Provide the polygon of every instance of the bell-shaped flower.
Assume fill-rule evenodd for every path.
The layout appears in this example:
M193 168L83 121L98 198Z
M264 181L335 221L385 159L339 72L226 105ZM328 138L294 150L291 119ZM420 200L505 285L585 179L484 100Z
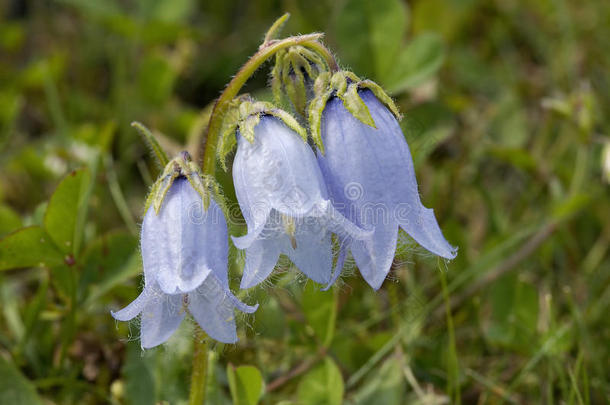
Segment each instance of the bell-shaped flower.
M233 165L233 178L237 198L249 231L245 236L233 238L235 246L246 251L245 266L240 288L250 288L265 280L272 271L280 255L286 254L297 267L311 279L319 283L328 284L332 277L332 249L331 232L342 238L360 239L370 236L370 232L366 232L351 223L333 207L329 200L326 187L312 149L294 130L276 116L262 114L255 122L250 140L238 132L238 146Z
M411 154L395 115L396 110L390 100L390 109L376 96L382 91L368 82L361 89L348 76L346 92L340 97L326 93L326 99L317 105L324 105L319 123L321 140L324 149L317 152L318 161L334 205L348 219L362 228L375 230L370 240L354 241L349 245L356 264L365 279L375 290L380 287L389 271L395 254L399 227L430 252L448 259L456 257L456 249L447 242L442 234L432 209L425 208L420 200ZM342 260L346 251L339 254ZM381 97L386 103L390 99Z
M188 311L202 329L213 339L226 343L233 343L237 341L234 313L235 308L248 313L254 312L257 308L243 304L229 290L227 271L228 239L226 222L222 210L211 196L203 194L208 200L206 205L202 199L203 179L188 158L177 158L169 164L165 174L155 185L151 194L153 202L147 210L143 221L141 235L141 248L144 272L144 291L126 308L112 314L115 319L126 322L141 314L141 344L143 348L150 348L165 342L177 328Z

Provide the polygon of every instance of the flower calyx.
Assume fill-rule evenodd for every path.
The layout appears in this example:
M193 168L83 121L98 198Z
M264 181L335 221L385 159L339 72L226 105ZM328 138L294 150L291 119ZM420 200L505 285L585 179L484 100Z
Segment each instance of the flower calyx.
M321 136L321 126L322 114L329 99L335 96L341 99L346 109L356 118L363 123L372 127L377 128L368 108L359 94L359 90L364 89L370 89L374 94L392 113L397 119L401 119L401 114L393 101L382 88L376 83L368 79L362 80L352 72L346 71L340 71L333 74L329 72L322 72L316 79L314 85L314 97L309 104L308 113L308 119L312 138L318 149L323 153L324 148Z
M165 197L168 191L176 179L180 177L185 177L202 198L204 211L207 211L210 201L210 194L212 194L216 202L222 207L222 198L219 185L216 182L213 177L204 175L198 165L192 159L188 152L183 151L166 165L162 174L154 183L146 200L145 207L145 213L152 206L158 215Z
M306 117L307 103L314 82L320 73L328 71L327 65L322 57L312 50L300 45L296 45L280 51L276 54L275 65L271 73L271 84L274 97L277 103L283 100L284 94L291 101L297 113Z
M307 139L307 132L290 113L276 107L273 103L253 100L249 95L242 95L232 101L223 120L223 124L219 139L217 151L218 157L224 170L227 171L226 159L227 155L233 150L236 144L236 132L239 131L240 135L253 144L255 138L254 129L259 122L261 117L265 115L269 115L274 116L283 121L285 125L299 134L306 143Z

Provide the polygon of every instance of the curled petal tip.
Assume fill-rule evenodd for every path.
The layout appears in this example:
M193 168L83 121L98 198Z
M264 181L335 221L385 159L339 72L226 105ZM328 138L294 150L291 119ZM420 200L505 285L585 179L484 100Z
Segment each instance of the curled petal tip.
M241 281L240 284L240 289L249 289L259 284L259 281L256 281L256 279L252 277L247 277L247 278L244 276Z
M137 298L124 308L118 311L110 311L112 317L119 321L129 321L137 316L141 313L148 302L149 298L149 292L145 289Z
M245 235L237 237L235 236L231 236L233 243L237 248L241 250L246 249L252 245L259 237L263 230L265 225L265 222L260 226L250 231Z
M234 295L231 291L227 290L226 289L226 293L234 306L239 310L242 312L247 313L254 313L258 308L259 304L257 302L256 304L251 306L251 305L246 304Z

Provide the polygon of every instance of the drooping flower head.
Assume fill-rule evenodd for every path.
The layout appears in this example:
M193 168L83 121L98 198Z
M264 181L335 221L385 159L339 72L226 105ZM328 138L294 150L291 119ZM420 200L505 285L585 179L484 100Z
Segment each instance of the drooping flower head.
M125 308L112 314L117 320L128 321L141 314L141 344L143 348L154 347L164 342L172 335L188 312L208 335L221 342L234 343L237 339L233 308L249 313L254 312L257 308L243 304L229 290L227 271L228 237L224 214L216 201L219 197L210 180L203 176L185 151L181 156L170 162L161 177L155 184L148 199L141 234L141 245L145 286L139 297Z
M374 229L373 238L363 241L352 241L350 248L356 263L365 280L376 290L380 287L389 271L395 253L399 226L422 246L434 254L449 259L455 258L456 250L444 238L432 210L423 206L420 199L412 160L408 146L397 120L398 112L391 99L373 82L360 80L354 75L347 72L340 72L332 76L320 76L316 84L317 97L311 102L310 119L314 139L318 147L318 161L335 207L351 221L365 229Z
M306 142L306 133L297 122L284 112L264 103L256 103L241 109L246 112L239 123L237 150L233 165L233 177L237 198L248 228L247 235L233 239L235 246L246 251L246 260L241 288L249 288L265 280L271 272L281 254L287 255L298 268L310 278L319 283L328 284L332 277L332 249L331 234L359 239L370 235L345 219L331 204L314 153Z

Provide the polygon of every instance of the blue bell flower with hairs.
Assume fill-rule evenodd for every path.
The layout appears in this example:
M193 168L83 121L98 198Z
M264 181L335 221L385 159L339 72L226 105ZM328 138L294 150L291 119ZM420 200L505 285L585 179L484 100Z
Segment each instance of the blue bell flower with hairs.
M206 181L186 153L168 164L164 174L154 185L149 200L141 231L141 249L144 273L144 290L131 304L117 312L111 312L114 318L121 321L128 321L141 314L141 348L150 348L163 343L172 335L188 312L210 337L223 343L233 343L237 341L234 309L249 313L255 312L256 307L246 305L234 296L229 289L227 273L228 237L224 215Z
M424 207L421 203L411 155L397 119L397 110L391 101L380 88L370 81L358 82L354 75L349 73L347 77L333 78L333 83L343 83L338 90L331 90L321 94L312 104L313 123L314 139L319 135L317 158L334 206L349 220L360 227L374 230L370 240L353 240L348 246L363 277L375 290L380 287L389 271L395 254L399 227L430 252L449 260L456 256L456 249L445 240L432 209ZM348 249L343 248L339 255L338 268L342 266Z
M340 238L361 239L368 237L370 233L358 228L335 209L330 202L325 184L312 149L302 138L304 131L293 121L286 121L278 117L277 110L272 110L273 115L263 112L252 121L248 116L244 122L250 122L251 136L246 137L242 126L238 132L237 150L233 165L233 177L237 198L248 228L246 236L232 238L235 246L246 251L245 266L240 288L250 288L265 280L271 273L280 255L286 254L301 272L318 283L327 284L332 280L332 245L331 234L335 232Z

